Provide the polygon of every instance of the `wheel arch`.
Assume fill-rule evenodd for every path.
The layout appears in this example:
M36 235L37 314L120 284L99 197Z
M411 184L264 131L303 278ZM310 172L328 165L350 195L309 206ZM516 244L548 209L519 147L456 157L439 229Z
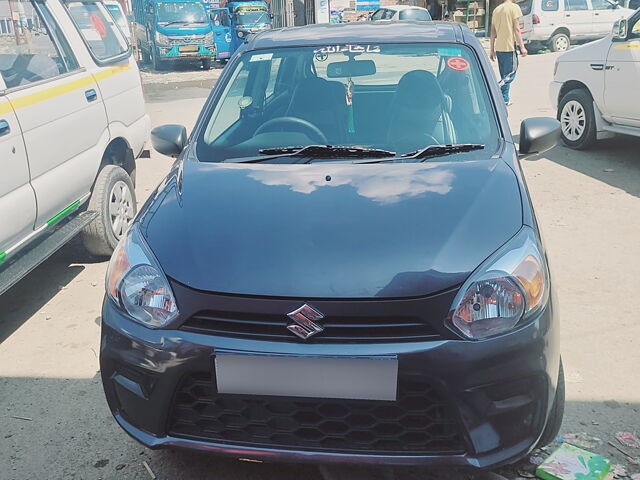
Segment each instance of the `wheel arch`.
M561 33L567 35L571 40L571 35L570 30L566 27L562 26L555 29L549 38L550 39L554 37L556 35Z
M558 94L557 102L558 106L559 106L564 96L571 91L578 89L586 91L593 101L593 96L590 91L587 85L577 80L569 80L563 84Z
M116 137L108 144L102 157L98 173L107 165L116 165L122 167L129 175L132 179L135 186L136 163L134 154L128 141L123 137Z

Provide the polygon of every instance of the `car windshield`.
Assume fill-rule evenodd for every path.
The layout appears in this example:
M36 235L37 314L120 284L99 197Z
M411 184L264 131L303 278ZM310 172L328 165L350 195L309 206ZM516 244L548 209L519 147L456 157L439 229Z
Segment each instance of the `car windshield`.
M267 22L268 16L268 12L262 7L242 7L236 10L235 15L236 23L241 25L245 25L257 23L263 23Z
M434 43L413 44L370 44L285 48L246 52L232 65L220 95L207 112L197 140L198 158L202 161L224 161L278 153L286 147L317 145L347 146L362 149L379 149L402 155L433 145L450 144L478 144L486 148L457 153L446 158L488 158L497 147L499 139L496 117L489 97L486 79L471 49L458 44ZM282 161L301 161L284 157Z
M203 4L198 2L171 2L167 3L157 3L157 18L159 23L169 24L170 23L208 23L208 18Z

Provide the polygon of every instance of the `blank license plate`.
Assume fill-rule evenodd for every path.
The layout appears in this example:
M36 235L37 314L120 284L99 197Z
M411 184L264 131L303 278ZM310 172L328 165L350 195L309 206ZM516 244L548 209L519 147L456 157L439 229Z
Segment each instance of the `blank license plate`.
M397 386L398 360L394 356L345 358L333 357L303 357L217 353L214 361L218 393L324 398L377 400L396 401Z
M199 47L196 45L189 45L185 46L180 46L179 48L179 52L197 52L199 51Z

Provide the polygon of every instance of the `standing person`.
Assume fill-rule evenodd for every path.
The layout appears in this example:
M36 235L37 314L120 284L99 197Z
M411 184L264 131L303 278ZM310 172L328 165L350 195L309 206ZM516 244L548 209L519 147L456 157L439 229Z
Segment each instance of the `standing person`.
M511 104L509 95L510 85L515 77L518 65L518 59L517 54L516 43L520 53L523 57L527 55L527 51L524 45L521 34L518 19L523 15L520 7L511 0L506 0L493 11L490 43L490 57L492 61L498 60L499 71L501 78L499 83L506 106Z

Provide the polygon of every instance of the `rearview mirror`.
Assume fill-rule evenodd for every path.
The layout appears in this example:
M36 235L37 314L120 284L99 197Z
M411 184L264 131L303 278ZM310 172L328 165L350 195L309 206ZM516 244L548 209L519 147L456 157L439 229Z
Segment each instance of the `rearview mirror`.
M521 123L519 143L519 154L522 156L542 153L556 146L560 138L561 131L559 122L553 118L545 117L535 117L526 119Z
M164 155L173 157L177 157L183 150L187 141L187 132L185 127L181 125L171 124L154 128L151 132L151 141L155 150Z
M612 33L614 40L618 40L625 41L627 40L628 26L628 20L623 18L615 21L613 25Z
M376 66L373 60L348 60L350 61L334 62L327 65L327 78L342 78L364 76L376 74Z

